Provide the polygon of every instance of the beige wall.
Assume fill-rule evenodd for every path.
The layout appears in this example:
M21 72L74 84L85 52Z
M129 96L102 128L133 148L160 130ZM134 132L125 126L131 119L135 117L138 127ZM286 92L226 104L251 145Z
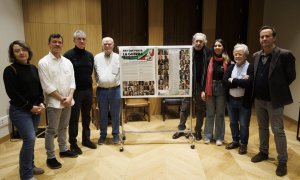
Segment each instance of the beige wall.
M8 58L8 50L9 44L15 40L25 40L24 31L23 17L22 8L22 0L0 0L0 22L1 26L0 27L1 37L0 60L1 58L0 65L0 72L1 76L3 75L4 68L10 64ZM0 84L0 97L1 101L0 106L0 119L8 119L8 115L9 99L6 93L3 81L3 78L1 77ZM9 134L9 130L8 126L3 126L5 127L0 128L0 138Z
M291 50L296 58L296 69L297 75L296 80L292 83L290 87L292 92L293 100L294 98L294 103L285 107L284 114L289 117L293 119L298 120L298 116L300 95L300 62L299 64L300 56L300 21L298 20L299 14L300 0L284 0L286 1L278 0L265 0L264 9L263 22L264 24L274 26L277 31L277 38L276 45L282 48Z
M74 47L72 34L75 30L80 29L87 33L87 40L88 40L86 49L90 51L94 54L98 53L101 49L101 40L102 36L101 21L101 5L100 0L45 0L41 1L31 0L23 0L24 21L25 27L25 36L26 40L32 47L35 52L33 62L35 63L49 52L48 42L48 38L51 33L60 33L64 39L64 45L63 50L64 52L73 47Z

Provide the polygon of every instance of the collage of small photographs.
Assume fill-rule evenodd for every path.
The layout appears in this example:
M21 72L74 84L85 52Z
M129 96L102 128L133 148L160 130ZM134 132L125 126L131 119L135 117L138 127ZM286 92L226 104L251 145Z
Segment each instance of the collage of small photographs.
M182 90L189 90L190 88L190 50L188 49L184 50L181 50L179 54L180 64L180 68L179 72L180 80L179 89Z
M123 81L123 96L142 96L153 95L155 94L154 81Z
M169 90L169 63L168 52L167 50L159 49L158 52L158 86L158 90Z

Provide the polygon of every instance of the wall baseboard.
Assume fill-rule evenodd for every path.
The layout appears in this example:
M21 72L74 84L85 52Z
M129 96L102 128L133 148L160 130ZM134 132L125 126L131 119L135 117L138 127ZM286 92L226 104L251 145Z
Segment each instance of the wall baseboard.
M8 115L1 117L0 120L0 128L7 126L9 124L9 120Z
M10 139L10 135L9 134L0 138L0 144L1 144L9 140Z
M297 127L298 121L289 117L284 115L284 119L287 120L292 123L296 125Z

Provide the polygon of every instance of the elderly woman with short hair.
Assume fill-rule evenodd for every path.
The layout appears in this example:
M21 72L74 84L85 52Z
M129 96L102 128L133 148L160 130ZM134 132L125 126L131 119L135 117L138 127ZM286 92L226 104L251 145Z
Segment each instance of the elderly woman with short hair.
M247 154L247 147L249 136L249 125L251 114L251 100L253 76L253 66L247 61L247 57L249 53L248 47L244 44L236 44L234 47L233 54L236 64L230 66L223 77L223 81L226 86L227 104L228 112L230 119L230 125L233 142L227 144L226 149L230 150L239 147L239 154Z

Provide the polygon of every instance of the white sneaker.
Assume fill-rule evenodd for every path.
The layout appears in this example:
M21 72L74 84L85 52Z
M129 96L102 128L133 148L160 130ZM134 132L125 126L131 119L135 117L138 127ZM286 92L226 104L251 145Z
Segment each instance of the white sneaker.
M211 143L210 142L210 139L204 139L204 143L207 144Z
M217 146L221 146L223 143L223 141L221 140L217 140L216 143Z

